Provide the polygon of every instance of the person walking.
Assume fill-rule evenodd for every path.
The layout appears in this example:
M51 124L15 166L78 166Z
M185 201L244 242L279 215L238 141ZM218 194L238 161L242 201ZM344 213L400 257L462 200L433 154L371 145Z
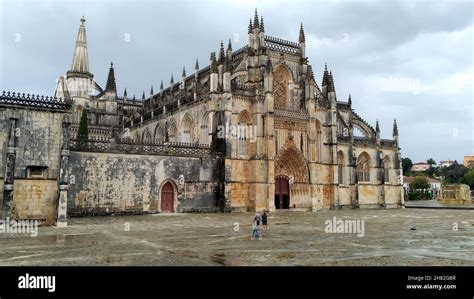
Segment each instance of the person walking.
M260 235L259 228L258 224L257 226L257 222L255 219L252 223L252 234L251 239L260 240L262 239Z
M257 212L254 218L255 222L256 220L257 226L260 226L260 223L262 219L262 217L260 213L261 212Z
M267 230L268 229L267 222L268 216L266 212L267 211L264 211L261 217L262 218L262 222L263 230Z

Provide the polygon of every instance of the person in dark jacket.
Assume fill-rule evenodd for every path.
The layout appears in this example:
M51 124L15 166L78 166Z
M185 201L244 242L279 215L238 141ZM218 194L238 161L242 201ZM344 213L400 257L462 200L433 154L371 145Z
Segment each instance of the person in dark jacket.
M268 216L265 210L262 215L262 225L264 230L267 230L268 228L267 224L268 218Z

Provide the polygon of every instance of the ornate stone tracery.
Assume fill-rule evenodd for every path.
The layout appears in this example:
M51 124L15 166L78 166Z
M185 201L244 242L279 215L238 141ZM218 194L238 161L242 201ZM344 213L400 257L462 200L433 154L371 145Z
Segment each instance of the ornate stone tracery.
M275 106L283 108L288 106L288 91L289 83L291 79L291 75L285 67L279 65L274 72L273 93L274 96Z

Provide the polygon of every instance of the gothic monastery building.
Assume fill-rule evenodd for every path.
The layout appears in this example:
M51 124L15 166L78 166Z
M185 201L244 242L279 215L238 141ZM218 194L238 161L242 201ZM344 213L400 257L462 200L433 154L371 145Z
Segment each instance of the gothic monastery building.
M393 123L393 140L381 139L378 122L373 127L353 110L351 95L342 100L337 96L333 73L325 66L321 84L317 83L305 52L306 44L304 29L301 24L297 43L267 35L263 17L259 18L256 11L248 26L248 45L234 51L230 39L227 45L221 44L218 52L212 52L204 67L196 60L194 72L187 74L184 68L180 79L171 77L170 84L165 87L162 80L159 89L137 99L128 95L118 96L113 63L104 88L96 82L89 68L85 19L81 20L71 67L58 81L54 97L44 99L17 94L3 93L0 103L2 133L0 137L2 154L0 169L4 176L2 205L3 215L21 218L34 218L65 224L69 216L119 213L204 212L216 211L309 210L351 208L398 208L404 206L400 152L397 123ZM77 137L81 115L85 108L88 120L88 142ZM36 155L30 150L30 146L36 146L47 152L48 159ZM28 193L41 187L45 187L35 197ZM15 136L17 128L28 132ZM42 130L41 140L34 133Z

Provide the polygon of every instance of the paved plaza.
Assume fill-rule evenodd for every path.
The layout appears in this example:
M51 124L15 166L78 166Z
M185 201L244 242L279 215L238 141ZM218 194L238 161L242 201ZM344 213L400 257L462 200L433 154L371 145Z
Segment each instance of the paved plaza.
M286 211L269 213L269 231L263 231L263 240L250 240L251 222L255 213L205 214L165 214L72 218L67 228L40 227L36 237L23 234L0 234L0 266L32 265L37 266L107 265L120 266L134 265L153 266L257 266L289 265L310 266L379 266L392 265L406 266L417 265L474 265L474 210L414 209L393 210L351 210L306 212ZM361 238L355 234L326 232L326 222L334 217L338 220L364 220L364 234Z

